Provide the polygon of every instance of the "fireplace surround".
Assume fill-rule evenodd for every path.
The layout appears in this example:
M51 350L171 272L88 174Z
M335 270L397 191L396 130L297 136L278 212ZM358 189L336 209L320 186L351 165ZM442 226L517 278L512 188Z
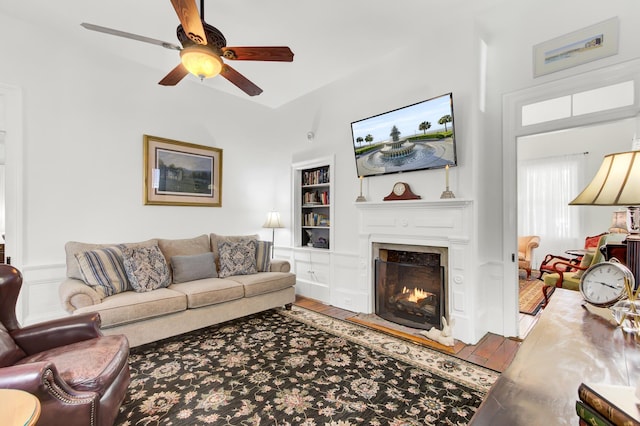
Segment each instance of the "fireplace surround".
M438 247L412 246L389 244L374 243L373 248L374 263L375 267L374 280L375 315L395 323L415 328L428 330L433 327L442 328L442 316L446 316L446 272L447 262L446 249Z
M464 199L418 200L375 202L357 202L359 244L358 253L360 269L358 276L358 287L367 298L368 313L375 313L375 261L379 247L388 245L404 247L408 246L423 252L435 249L444 255L444 312L449 322L453 324L453 337L470 345L476 343L488 330L482 318L476 273L478 263L474 248L476 246L473 213L473 201Z

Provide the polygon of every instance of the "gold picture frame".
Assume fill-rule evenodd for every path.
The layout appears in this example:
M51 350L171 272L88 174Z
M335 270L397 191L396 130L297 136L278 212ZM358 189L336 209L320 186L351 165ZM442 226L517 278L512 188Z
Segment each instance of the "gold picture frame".
M221 207L222 177L222 149L173 140L144 134L143 141L144 185L144 205L153 205L196 206L213 207Z

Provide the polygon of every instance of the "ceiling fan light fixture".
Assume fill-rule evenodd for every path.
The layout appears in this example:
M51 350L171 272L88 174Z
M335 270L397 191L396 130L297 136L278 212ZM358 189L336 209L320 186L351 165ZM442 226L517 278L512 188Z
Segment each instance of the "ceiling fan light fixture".
M223 63L219 55L218 55L209 48L201 45L193 45L185 48L180 52L181 60L184 67L192 74L202 79L214 77L218 75L222 69Z

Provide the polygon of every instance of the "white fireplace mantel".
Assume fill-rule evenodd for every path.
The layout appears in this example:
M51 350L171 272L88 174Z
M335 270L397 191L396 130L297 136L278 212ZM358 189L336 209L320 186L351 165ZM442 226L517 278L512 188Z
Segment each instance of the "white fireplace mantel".
M475 234L473 228L473 201L466 199L442 199L440 200L413 200L374 202L360 202L354 203L358 212L359 240L359 289L368 299L367 305L370 313L374 312L374 262L372 249L373 243L382 243L444 247L448 250L447 310L450 322L453 322L453 334L455 338L466 343L476 343L484 334L483 326L476 321L476 315L478 311L477 280L475 268L477 264Z

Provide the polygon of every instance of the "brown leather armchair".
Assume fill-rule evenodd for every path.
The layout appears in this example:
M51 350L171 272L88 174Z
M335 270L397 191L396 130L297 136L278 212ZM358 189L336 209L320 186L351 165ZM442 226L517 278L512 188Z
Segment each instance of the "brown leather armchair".
M121 335L105 336L100 331L100 319L98 313L92 313L63 318L23 327L19 325L15 313L15 306L22 283L22 275L17 269L9 265L0 265L0 388L11 388L24 390L36 396L41 404L40 424L50 426L62 425L66 426L113 425L128 388L130 377L128 361L129 345L126 337Z

